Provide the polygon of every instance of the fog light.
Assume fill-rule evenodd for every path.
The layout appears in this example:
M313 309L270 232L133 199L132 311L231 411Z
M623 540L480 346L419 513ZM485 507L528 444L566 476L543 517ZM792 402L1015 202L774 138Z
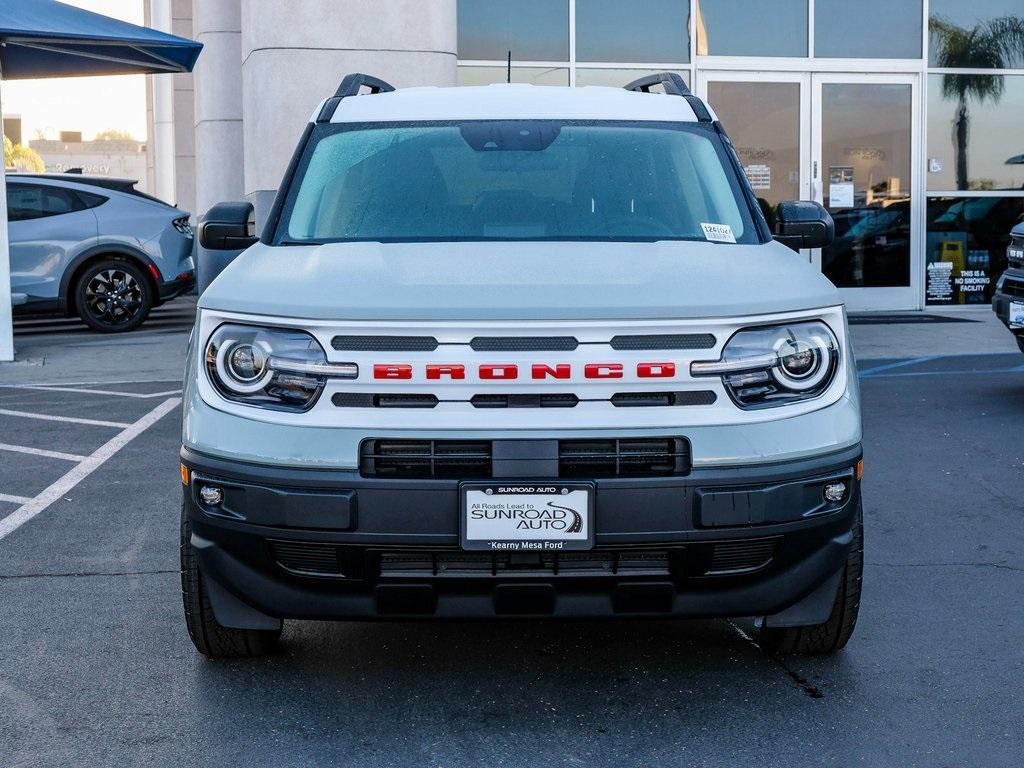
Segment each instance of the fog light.
M223 492L221 488L213 486L202 486L199 492L199 497L203 504L210 506L219 506L223 500Z
M847 488L845 482L836 482L832 483L829 483L824 486L824 497L826 501L834 503L842 501L845 497Z

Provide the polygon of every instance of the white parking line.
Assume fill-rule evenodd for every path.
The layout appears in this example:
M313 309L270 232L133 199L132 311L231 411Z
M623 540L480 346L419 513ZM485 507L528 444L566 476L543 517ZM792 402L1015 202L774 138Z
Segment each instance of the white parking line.
M29 412L5 409L0 409L0 415L4 415L34 419L52 421L121 428L123 429L132 426L128 423L88 419L84 418L64 416L59 416Z
M0 520L0 540L39 514L81 482L128 443L162 418L180 403L180 398L170 398L161 403L141 418L130 425L124 425L125 429L116 435L76 465L63 476L32 499L27 500L11 514Z
M51 386L43 385L0 385L0 388L77 393L124 397L128 398L145 399L164 397L181 394L182 390L177 389L145 394L130 392L62 386L55 385Z
M30 498L0 493L0 502L8 502L18 504L24 504L32 500Z
M22 453L72 461L76 462L84 460L85 456L63 452L9 444L4 443L0 443L0 451L5 451Z

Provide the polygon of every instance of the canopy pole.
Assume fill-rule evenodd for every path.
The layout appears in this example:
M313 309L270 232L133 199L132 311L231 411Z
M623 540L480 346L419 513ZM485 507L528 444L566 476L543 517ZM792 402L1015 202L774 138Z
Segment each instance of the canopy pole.
M8 230L7 196L6 191L5 163L0 162L0 362L9 362L14 360L12 305L13 301L10 274L10 264ZM0 87L2 87L2 69L0 69ZM0 105L0 115L2 115L2 105Z

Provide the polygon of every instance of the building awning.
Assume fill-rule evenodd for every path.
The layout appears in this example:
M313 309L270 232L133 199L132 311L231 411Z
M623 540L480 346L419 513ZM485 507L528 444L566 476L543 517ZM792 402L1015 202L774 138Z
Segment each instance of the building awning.
M4 80L76 76L191 71L202 48L201 44L156 30L138 26L51 0L19 0L0 4L0 75Z

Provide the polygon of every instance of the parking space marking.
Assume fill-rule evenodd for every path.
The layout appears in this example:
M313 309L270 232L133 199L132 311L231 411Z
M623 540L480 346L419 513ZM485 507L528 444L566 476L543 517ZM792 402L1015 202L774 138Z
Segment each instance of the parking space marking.
M5 409L0 409L0 415L4 415L42 420L82 424L96 426L103 426L123 429L133 426L129 423L98 420L66 416L61 416Z
M114 455L129 442L138 436L172 410L181 402L180 398L171 398L164 401L134 423L124 425L124 429L101 446L89 456L85 457L63 476L32 499L25 500L14 512L0 520L0 539L2 539L42 512L53 503L62 497ZM77 421L73 419L61 419L56 420ZM102 424L109 425L113 423L106 422Z
M0 443L0 451L5 451L23 453L76 462L83 461L86 457L82 455L36 448L31 447Z
M178 389L146 394L121 391L83 388L55 385L51 386L43 385L0 385L0 388L49 391L90 394L141 399L147 399L171 396L181 394L182 390Z
M14 495L0 493L0 502L6 502L18 504L24 504L29 502L33 499L27 497L23 497Z

